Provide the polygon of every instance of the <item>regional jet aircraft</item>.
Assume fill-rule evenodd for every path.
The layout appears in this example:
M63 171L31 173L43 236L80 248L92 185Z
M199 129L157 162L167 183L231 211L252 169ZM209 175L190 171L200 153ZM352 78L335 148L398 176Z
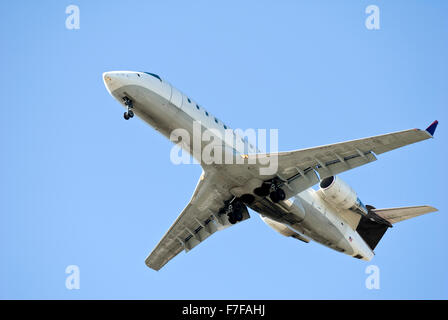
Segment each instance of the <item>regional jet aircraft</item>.
M103 73L104 83L110 94L126 108L124 118L128 120L136 115L172 141L175 129L181 128L193 136L195 124L199 123L199 132L203 133L207 130L218 133L232 132L232 144L226 138L219 141L224 150L229 150L236 161L222 163L205 161L194 149L194 141L179 137L181 150L186 150L201 164L203 171L192 197L177 219L147 258L146 266L158 271L169 261L183 250L187 252L216 232L239 223L249 218L248 207L260 214L264 222L282 235L307 243L313 240L323 245L358 259L369 261L375 255L373 251L384 234L395 223L437 210L429 205L380 209L362 203L353 189L337 175L376 160L377 155L433 137L438 122L434 121L426 130L413 129L344 142L286 152L261 152L198 104L157 75L146 72L115 71ZM275 172L266 173L261 170L269 161L274 159L278 162ZM200 140L200 148L205 148L209 142ZM318 191L311 187L319 183ZM243 143L233 143L237 140Z

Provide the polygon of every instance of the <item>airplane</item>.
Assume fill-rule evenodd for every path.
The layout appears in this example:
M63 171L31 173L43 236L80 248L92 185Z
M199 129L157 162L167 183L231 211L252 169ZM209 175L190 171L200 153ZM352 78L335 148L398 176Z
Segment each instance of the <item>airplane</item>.
M373 258L375 248L387 230L396 223L438 210L428 205L379 209L369 205L364 205L352 187L341 179L338 174L377 160L376 156L395 149L433 137L438 124L437 120L424 130L412 129L355 140L286 152L276 152L266 153L254 148L250 142L169 83L154 73L129 71L113 71L103 73L103 81L109 93L125 107L124 119L129 120L136 115L173 142L179 142L180 147L191 155L202 166L202 173L190 201L145 261L148 267L158 271L183 250L188 252L216 232L237 224L250 218L248 208L258 213L266 224L284 236L308 243L312 240L327 247L358 259L369 261ZM177 137L173 141L172 132L180 128L193 135L196 123L201 134L208 130L216 133L231 133L232 139L217 140L219 145L232 153L232 163L207 162L195 150L194 141ZM261 170L271 159L277 159L276 171L266 173ZM200 147L204 149L209 142L200 140ZM312 188L319 183L318 191Z

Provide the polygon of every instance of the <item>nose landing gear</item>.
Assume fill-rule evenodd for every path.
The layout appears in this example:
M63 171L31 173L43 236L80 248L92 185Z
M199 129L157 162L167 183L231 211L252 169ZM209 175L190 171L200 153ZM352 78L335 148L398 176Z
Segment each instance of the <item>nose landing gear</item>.
M123 96L123 100L126 106L127 106L127 110L124 114L124 118L125 120L129 120L129 119L134 117L134 112L132 111L133 105L133 104L132 100L125 96L124 98Z

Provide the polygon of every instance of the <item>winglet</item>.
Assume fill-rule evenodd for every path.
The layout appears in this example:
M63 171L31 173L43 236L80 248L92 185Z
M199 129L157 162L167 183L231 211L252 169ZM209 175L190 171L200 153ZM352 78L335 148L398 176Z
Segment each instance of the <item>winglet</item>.
M430 134L432 135L430 136L433 136L437 127L438 123L438 121L436 120L425 130Z

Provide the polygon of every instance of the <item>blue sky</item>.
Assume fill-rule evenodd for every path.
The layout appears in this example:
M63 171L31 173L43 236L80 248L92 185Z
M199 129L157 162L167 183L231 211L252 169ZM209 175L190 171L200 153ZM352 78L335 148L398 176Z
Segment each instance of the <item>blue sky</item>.
M0 142L2 153L0 164L0 298L39 299L385 299L415 299L448 298L446 158L448 85L448 37L447 2L441 1L265 1L126 1L17 1L0 3L1 62L3 95ZM378 161L341 175L357 192L364 203L382 207L431 204L441 211L401 223L385 234L371 262L360 261L318 245L285 238L268 228L253 211L251 220L216 234L187 254L181 253L158 273L145 267L144 260L189 200L202 169L196 165L173 165L168 158L172 144L139 119L124 122L120 105L108 94L101 79L102 72L113 70L137 70L157 73L234 128L279 128L279 150L298 149L417 127L424 128L437 118L441 122L434 139L381 155ZM81 274L81 290L65 289L65 267L78 264ZM65 29L65 8L72 3L80 7L80 30ZM380 7L380 30L365 29L365 8L372 3ZM366 267L372 264L380 267L380 290L365 289Z

